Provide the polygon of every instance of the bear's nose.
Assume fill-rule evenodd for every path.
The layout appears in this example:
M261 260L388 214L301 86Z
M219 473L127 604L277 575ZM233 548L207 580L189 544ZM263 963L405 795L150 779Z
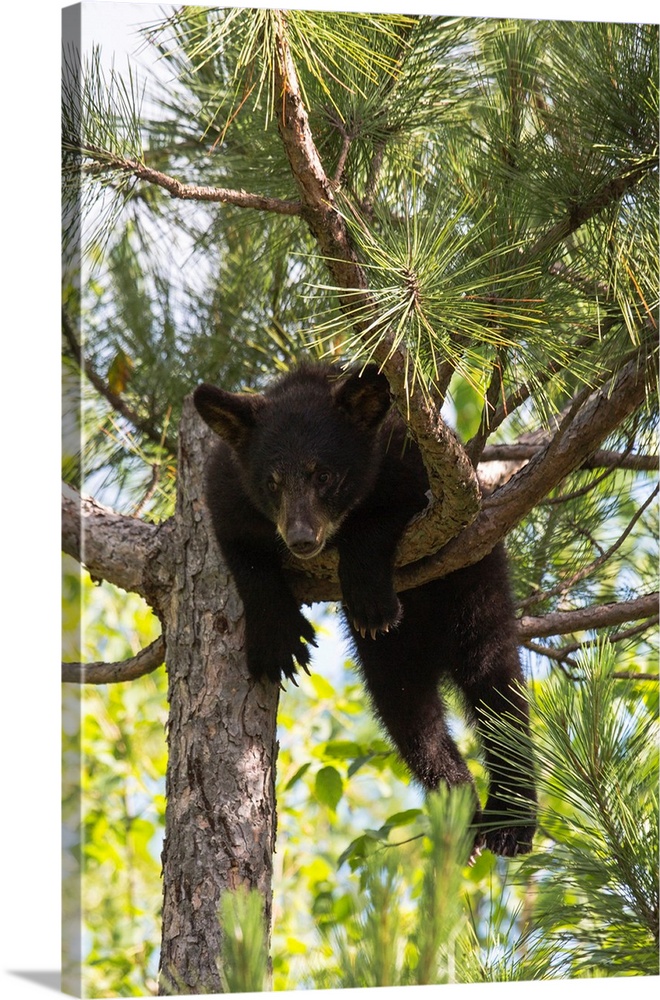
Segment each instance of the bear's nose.
M286 538L286 544L293 554L304 557L317 552L320 546L314 530L309 524L298 524L293 525L287 533Z

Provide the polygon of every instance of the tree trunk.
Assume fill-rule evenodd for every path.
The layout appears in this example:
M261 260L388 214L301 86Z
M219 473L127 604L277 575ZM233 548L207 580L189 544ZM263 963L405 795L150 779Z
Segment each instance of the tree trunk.
M203 471L212 436L187 400L180 427L178 489L173 544L177 557L170 606L165 616L170 711L169 715L166 832L163 860L164 903L159 991L161 995L222 993L222 980L219 966L222 935L218 912L222 891L243 885L258 889L264 898L266 923L270 928L272 859L276 823L275 800L276 719L279 688L270 682L256 683L247 673L243 645L243 610L233 582L219 552L203 500Z

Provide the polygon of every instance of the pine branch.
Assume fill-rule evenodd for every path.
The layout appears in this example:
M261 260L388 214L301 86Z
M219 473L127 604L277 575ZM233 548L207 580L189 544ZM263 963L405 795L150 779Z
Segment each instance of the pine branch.
M596 449L582 463L579 468L585 470L590 470L599 468L657 472L660 460L660 456L653 454L649 455L624 453L608 450ZM541 443L533 443L516 442L509 444L497 444L486 446L483 451L480 461L484 463L495 462L520 462L527 461L537 456L546 446L547 442Z
M434 555L400 569L397 574L397 587L406 589L480 560L555 487L571 472L580 467L603 440L643 403L647 389L647 382L655 378L654 352L650 349L647 355L630 361L602 388L591 394L571 420L567 422L569 414L564 419L564 431L560 440L556 435L542 448L504 485L484 499L481 512L471 525Z
M503 402L497 406L489 422L489 435L493 433L508 417L537 391L550 382L552 378L561 371L566 369L570 363L570 358L568 362L550 360L541 372L537 373L532 381L523 384L512 390ZM571 353L570 357L577 358L583 350L592 347L594 342L594 336L589 334L578 339ZM607 327L607 322L601 326Z
M558 247L565 239L610 205L619 200L629 191L646 175L658 167L657 157L648 157L639 163L624 170L618 175L605 183L590 197L583 202L574 202L566 216L543 233L522 256L521 266L526 265Z
M119 683L131 681L154 671L163 664L165 656L165 642L163 636L159 636L156 640L133 657L126 660L114 663L97 662L89 663L62 663L62 681L71 683L84 684L98 684Z
M542 655L560 664L579 671L579 664L571 658L572 654L580 650L592 647L597 643L598 639L582 642L570 643L558 648L542 645L528 640L522 643L525 648L538 655ZM659 622L660 615L655 614L633 627L607 635L608 642L615 643L639 636ZM612 676L619 679L648 681L658 684L658 673L634 673L621 671L614 672Z
M556 635L564 635L586 630L596 629L619 625L628 622L643 619L649 619L657 615L659 596L657 591L629 601L615 602L602 605L594 605L571 611L556 611L539 617L525 616L518 620L518 632L521 641Z
M131 175L164 189L174 198L193 201L223 203L242 208L249 208L289 216L297 216L301 214L301 204L296 201L290 201L228 188L205 186L184 183L133 158L123 157L93 148L86 148L81 151L84 155L97 158L96 169L115 171Z
M635 513L623 531L613 544L599 555L596 559L564 579L555 586L546 591L533 593L518 605L521 610L550 598L565 595L576 584L590 576L615 554L629 535L639 519L658 494L660 487L656 487L647 499Z

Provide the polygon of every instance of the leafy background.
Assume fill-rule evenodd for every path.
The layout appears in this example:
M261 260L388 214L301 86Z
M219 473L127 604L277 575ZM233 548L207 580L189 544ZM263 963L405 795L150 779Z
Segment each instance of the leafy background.
M470 869L454 865L451 886L436 875L442 913L461 931L429 981L501 981L559 976L654 975L658 965L653 933L657 846L657 759L653 740L658 709L656 688L610 678L616 664L611 647L593 651L586 659L586 678L575 685L560 674L537 669L533 689L535 738L542 775L541 832L535 853L523 861L504 861L484 852ZM414 984L420 936L428 931L424 895L430 861L442 856L442 835L399 761L380 736L350 661L336 662L337 640L330 637L317 671L282 697L279 717L278 836L274 878L273 960L275 989ZM163 670L131 683L82 691L83 815L82 841L76 840L76 791L64 802L73 887L77 862L82 864L85 982L89 996L133 996L156 991L159 879L164 813L166 684ZM141 602L83 580L87 653L125 658L155 637L154 621ZM455 717L458 740L483 791L485 780L472 735ZM65 578L67 608L73 608L81 580L74 567ZM75 773L78 715L73 711L66 736ZM333 615L317 606L313 617L322 634L335 630ZM376 962L363 959L370 933Z

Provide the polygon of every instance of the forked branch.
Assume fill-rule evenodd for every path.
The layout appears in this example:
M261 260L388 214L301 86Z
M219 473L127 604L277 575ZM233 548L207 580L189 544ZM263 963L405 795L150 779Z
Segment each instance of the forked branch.
M353 248L345 221L336 208L333 183L326 174L314 140L287 37L285 14L275 11L277 55L275 62L275 83L281 98L281 112L278 122L281 137L303 204L302 212L337 287L346 291L339 294L340 302L358 331L373 333L374 325L378 326L378 311L368 290L366 277ZM435 505L426 517L425 529L436 538L433 548L438 548L475 517L479 506L479 490L476 475L461 444L439 415L442 397L439 392L426 399L420 396L410 399L408 392L408 356L404 346L395 342L394 334L382 328L372 355L386 373L397 405L406 418L424 457Z

